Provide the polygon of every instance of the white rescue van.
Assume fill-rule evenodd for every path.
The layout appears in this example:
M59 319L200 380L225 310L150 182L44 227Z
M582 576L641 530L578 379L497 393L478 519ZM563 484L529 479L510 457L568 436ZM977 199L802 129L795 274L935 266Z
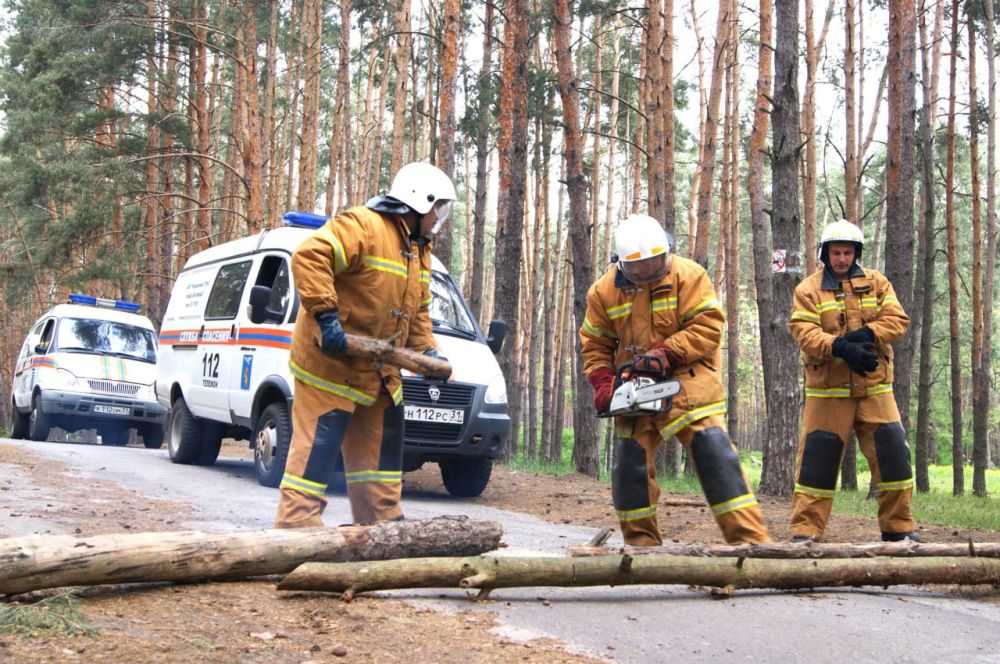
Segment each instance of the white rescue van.
M163 443L166 408L156 401L153 386L156 373L157 337L150 319L138 313L139 307L136 303L73 294L68 303L54 306L32 325L23 343L15 368L12 386L12 437L44 441L55 426L70 432L85 429L96 429L104 444L127 445L132 428L137 430L147 448L159 448Z
M290 268L291 255L301 242L326 221L327 217L292 211L284 216L284 226L207 249L191 257L175 281L160 332L160 355L157 365L156 396L170 412L166 431L170 456L175 463L212 465L218 457L222 437L246 439L254 452L256 477L262 485L276 487L281 482L291 437L291 409L294 382L288 367L290 345L299 303ZM478 496L488 484L494 458L500 454L510 428L505 381L494 355L500 350L507 326L501 321L492 321L488 336L481 331L461 294L440 261L433 258L430 313L441 352L454 365L453 377L445 383L403 373L405 420L404 471L414 471L427 462L438 462L445 486L452 495L464 497Z

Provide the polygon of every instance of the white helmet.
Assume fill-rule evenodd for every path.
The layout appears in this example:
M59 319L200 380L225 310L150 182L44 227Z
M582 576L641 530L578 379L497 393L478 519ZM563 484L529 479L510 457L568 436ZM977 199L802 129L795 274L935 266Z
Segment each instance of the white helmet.
M827 245L831 243L851 243L855 245L855 260L860 260L864 245L864 235L862 230L855 224L847 220L841 219L827 225L822 232L818 258L826 265L828 253Z
M656 219L644 214L630 214L618 225L615 235L616 249L619 267L627 278L634 283L646 283L658 280L669 270L670 243L666 231ZM656 264L657 268L652 273L645 269L641 275L636 272L640 261L650 261L642 265Z
M427 213L433 206L441 201L454 201L456 197L456 192L451 179L440 169L428 163L422 162L411 162L401 167L393 179L388 195L404 203L421 215Z

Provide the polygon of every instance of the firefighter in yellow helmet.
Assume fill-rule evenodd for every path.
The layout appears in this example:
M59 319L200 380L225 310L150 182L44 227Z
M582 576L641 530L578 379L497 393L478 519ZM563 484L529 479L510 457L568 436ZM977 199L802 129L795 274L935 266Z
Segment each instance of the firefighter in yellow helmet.
M830 223L822 233L819 256L824 267L803 280L796 289L789 329L802 351L805 375L805 397L802 434L798 448L796 480L790 520L793 540L802 541L821 538L830 515L843 456L853 430L871 470L878 501L878 519L883 541L920 540L914 533L914 522L910 509L913 484L910 451L892 391L893 373L893 352L891 344L905 333L909 320L896 297L892 285L882 273L858 265L865 244L862 230L847 220Z
M667 412L643 416L616 417L612 478L612 498L626 544L651 547L663 543L656 517L659 492L655 474L655 455L662 442L676 435L693 462L708 502L727 543L770 541L757 501L740 466L738 456L725 428L726 401L720 375L720 342L726 321L706 272L697 263L672 254L668 236L659 222L649 216L633 213L620 223L615 236L618 261L589 288L585 321L579 332L585 373L595 391L594 402L597 413L607 413L619 368L637 358L662 366L683 385Z
M280 490L275 526L281 528L322 526L326 490L339 455L343 455L353 522L363 524L402 518L400 502L403 446L402 383L398 367L373 364L370 359L348 356L345 333L390 340L396 345L439 357L429 319L431 239L450 214L456 195L451 179L431 164L414 162L403 166L394 177L389 193L337 214L301 244L292 256L292 269L301 304L292 339L290 369L295 378L292 439Z

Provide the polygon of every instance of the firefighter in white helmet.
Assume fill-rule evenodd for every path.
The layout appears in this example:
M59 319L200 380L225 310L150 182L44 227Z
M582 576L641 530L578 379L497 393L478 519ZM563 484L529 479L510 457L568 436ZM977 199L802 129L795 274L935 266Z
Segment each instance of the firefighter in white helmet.
M893 373L893 350L891 344L905 333L909 322L888 279L877 271L859 266L865 238L859 226L841 219L826 226L822 234L819 255L824 267L803 280L796 288L789 329L802 351L805 374L805 397L802 435L798 448L796 479L791 515L791 530L794 541L821 539L831 511L839 471L852 429L869 465L877 495L879 524L883 541L918 540L911 511L911 498L913 484L910 451L892 391Z
M323 526L322 515L326 505L325 493L339 455L343 455L349 500L355 524L402 518L400 503L403 445L402 385L399 368L384 364L373 365L370 359L348 356L345 333L392 341L396 345L439 357L429 318L431 239L449 217L457 193L448 175L428 163L409 163L397 172L388 193L336 215L299 246L292 258L292 269L302 305L293 334L289 367L296 380L292 413L293 435L280 492L275 526L285 528Z
M770 540L757 500L740 466L738 456L725 427L726 400L720 376L720 342L726 321L706 271L695 262L673 255L669 237L660 223L647 215L631 214L618 225L615 237L618 260L589 288L585 321L579 332L586 377L595 390L594 403L599 414L608 412L618 369L628 363L661 366L684 386L674 398L669 411L640 417L617 417L612 480L613 502L626 544L652 547L663 543L657 520L657 504L660 492L656 480L654 458L662 442L676 436L692 460L709 504L727 542L765 542Z

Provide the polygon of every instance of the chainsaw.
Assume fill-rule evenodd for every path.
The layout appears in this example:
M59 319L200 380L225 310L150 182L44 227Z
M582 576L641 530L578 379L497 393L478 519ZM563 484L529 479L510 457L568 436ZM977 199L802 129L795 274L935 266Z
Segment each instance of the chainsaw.
M621 366L616 373L615 383L618 387L613 392L608 412L596 415L600 418L615 417L632 417L649 416L670 411L672 397L680 391L681 385L679 381L666 379L666 372L657 358L652 356L637 356L634 360Z

